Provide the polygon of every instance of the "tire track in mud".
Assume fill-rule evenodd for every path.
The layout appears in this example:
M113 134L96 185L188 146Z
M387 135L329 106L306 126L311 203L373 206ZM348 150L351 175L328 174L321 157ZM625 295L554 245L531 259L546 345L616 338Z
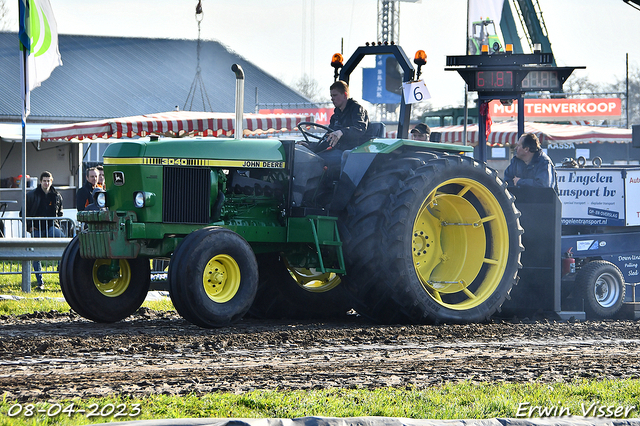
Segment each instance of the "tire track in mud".
M415 326L382 326L368 323L359 317L350 317L342 322L298 322L245 320L230 328L207 330L192 326L175 314L142 310L128 320L113 324L96 324L71 314L52 313L0 318L0 391L9 398L25 401L79 397L86 398L113 394L132 395L204 393L217 391L242 392L258 389L295 389L409 387L422 388L446 382L466 380L481 382L567 382L581 378L604 378L619 379L640 377L640 324L632 321L580 322L527 321L461 325Z

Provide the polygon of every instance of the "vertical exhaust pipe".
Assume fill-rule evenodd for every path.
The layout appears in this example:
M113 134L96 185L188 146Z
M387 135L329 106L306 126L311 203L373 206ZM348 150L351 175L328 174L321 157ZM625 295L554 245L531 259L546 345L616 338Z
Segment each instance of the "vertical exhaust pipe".
M243 70L241 66L237 64L233 64L231 68L235 74L236 78L236 91L235 108L235 112L234 139L241 139L243 136L243 119L244 97L244 74Z

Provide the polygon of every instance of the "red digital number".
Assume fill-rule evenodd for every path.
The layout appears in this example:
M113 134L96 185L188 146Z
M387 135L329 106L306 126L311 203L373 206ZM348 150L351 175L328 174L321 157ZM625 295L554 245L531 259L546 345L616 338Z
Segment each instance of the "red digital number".
M513 75L512 71L478 71L476 74L476 88L491 89L513 89Z

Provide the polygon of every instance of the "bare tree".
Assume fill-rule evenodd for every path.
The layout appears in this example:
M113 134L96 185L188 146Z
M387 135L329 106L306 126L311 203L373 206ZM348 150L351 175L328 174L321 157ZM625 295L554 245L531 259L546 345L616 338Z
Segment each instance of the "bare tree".
M319 83L314 79L310 78L306 73L295 84L296 89L304 96L308 98L310 101L317 102L324 102L328 101L327 97L323 94L323 90L319 87ZM326 90L328 93L328 88Z
M634 68L629 70L629 77L628 88L629 92L626 106L628 109L629 121L627 125L640 124L640 69ZM626 94L627 88L626 78L618 79L618 80L606 88L612 92L620 92ZM623 117L622 122L625 123L626 117Z
M412 105L411 114L411 120L421 120L424 113L429 112L435 110L430 102L420 102Z
M563 87L565 93L588 94L600 93L605 91L604 85L598 83L594 83L589 80L588 77L576 77L572 75L564 84Z

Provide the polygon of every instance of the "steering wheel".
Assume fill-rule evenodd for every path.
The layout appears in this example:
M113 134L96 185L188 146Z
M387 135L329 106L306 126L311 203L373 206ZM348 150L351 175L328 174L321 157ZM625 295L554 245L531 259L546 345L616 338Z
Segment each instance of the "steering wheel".
M312 143L309 139L310 138L318 139L314 142L315 146L311 149L316 153L326 149L328 144L327 135L333 132L334 130L327 126L318 123L312 122L300 122L297 126L298 129L303 136L308 145L309 144ZM321 136L311 133L307 130L303 129L302 125L303 126L312 126L320 128L327 132Z

